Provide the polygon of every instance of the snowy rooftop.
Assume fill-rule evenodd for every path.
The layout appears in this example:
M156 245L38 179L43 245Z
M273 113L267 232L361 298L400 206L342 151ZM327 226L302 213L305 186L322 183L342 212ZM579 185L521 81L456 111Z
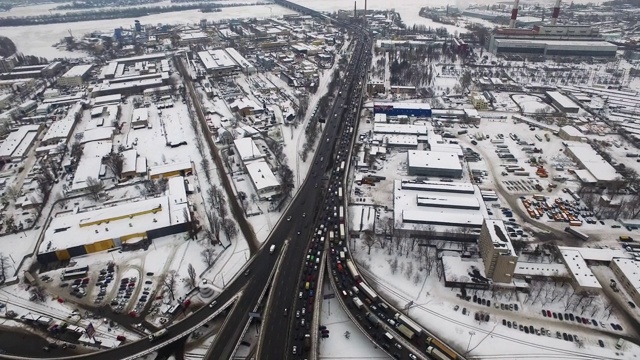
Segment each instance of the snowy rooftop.
M73 67L68 71L66 73L61 76L64 77L75 77L79 76L81 77L85 75L86 73L90 71L93 66L92 64L88 64L86 65L77 65Z
M406 102L374 102L374 107L377 106L393 106L394 108L405 109L422 109L427 110L431 109L430 105L428 103Z
M243 138L239 138L234 140L234 144L242 161L248 161L264 157L265 155L261 153L259 149L251 137L245 137Z
M512 245L510 238L506 229L503 221L498 219L486 219L486 226L492 240L494 248L499 249L503 249L508 251L510 255L517 255Z
M565 125L567 126L563 126L560 130L564 132L570 136L575 137L582 137L584 136L581 131L574 127L575 126Z
M164 174L185 170L189 170L192 169L192 165L191 161L184 161L182 162L176 162L168 164L164 164L155 166L149 168L149 176L153 177L154 176L158 176Z
M456 153L450 152L427 151L417 150L408 150L408 166L416 168L434 168L439 169L462 170L462 167L459 159Z
M440 192L463 193L472 194L476 191L476 187L470 183L452 182L424 181L420 181L403 179L401 182L401 188L409 190L420 190L427 191Z
M205 39L208 37L207 36L204 32L200 31L196 31L194 32L183 32L179 34L180 39L183 40L190 40Z
M235 62L229 55L229 54L222 49L217 49L213 50L202 51L198 52L198 56L203 64L207 70L223 69L230 68L237 66Z
M418 137L415 135L384 135L383 138L383 142L390 146L406 146L417 147L418 143Z
M478 258L462 258L457 255L447 255L443 254L442 258L442 262L444 270L445 280L453 282L472 282L470 274L476 268L482 276L485 276L485 268L482 259Z
M444 207L451 208L478 210L481 208L477 198L460 194L451 194L436 193L432 194L417 194L417 202L418 206L444 208Z
M640 291L640 262L635 260L629 259L621 259L617 258L612 260L618 267L627 279L631 286L636 289Z
M76 115L82 111L82 102L77 102L69 111L63 119L53 122L44 136L42 140L44 142L55 140L64 140L68 139L76 121Z
M260 190L279 186L280 185L276 177L271 170L268 165L265 161L255 161L246 164L245 166L250 177L256 189Z
M112 83L105 82L98 85L93 89L93 93L100 94L105 92L118 91L126 91L132 88L139 87L143 87L162 86L164 78L157 78L137 80L124 82Z
M148 119L148 109L144 107L140 108L138 108L133 110L132 115L132 121L147 121Z
M574 250L579 252L582 258L589 261L608 262L615 258L630 258L630 256L624 251L620 249L608 249L610 248L603 249L583 247L572 247L558 246L558 250Z
M25 146L28 148L31 143L36 135L38 130L41 127L38 125L23 125L15 131L11 132L0 146L0 157L4 158L11 157L15 153L18 157L18 150L21 146Z
M173 224L171 214L168 197L162 197L149 199L107 207L100 209L63 216L54 217L45 232L45 236L39 251L40 253L98 242L104 240L121 238L133 234L142 234L149 230L161 228ZM48 242L52 242L49 248Z
M143 61L148 61L164 59L167 56L163 53L151 53L153 54L148 54L144 55L131 57L127 58L121 58L112 60L118 63L131 63Z
M122 94L111 94L113 95L108 95L95 97L92 101L92 104L95 105L111 103L117 102L117 103L121 102L122 98Z
M427 135L427 126L421 125L398 124L376 123L374 125L374 133L393 134L421 135Z
M226 48L225 50L234 61L238 64L243 67L249 67L253 66L248 60L239 53L236 49L232 48Z
M579 159L580 163L599 181L614 181L619 175L613 167L605 160L588 144L579 142L567 141L566 143L572 154Z
M168 191L169 201L171 205L177 204L181 204L187 202L187 196L184 177L180 176L169 178L167 185L168 185Z
M586 288L597 289L601 287L595 276L589 268L578 250L571 248L560 248L561 254L568 268L571 275L581 288Z
M90 129L88 129L83 132L83 136L81 140L83 144L94 141L107 140L112 140L114 132L115 132L115 128L111 126L107 126L105 127L97 127Z
M78 164L78 166L74 175L73 183L70 190L77 191L86 189L87 185L86 181L89 176L94 179L98 179L100 175L102 166L102 158L107 155L112 151L113 146L111 141L96 141L85 144L82 157Z
M134 172L136 171L137 157L137 151L134 149L129 149L131 150L126 150L122 152L123 162L123 166L122 173L125 174L129 173Z
M580 108L573 101L563 94L557 91L547 91L546 94L548 96L562 107L566 109L569 108Z
M528 276L558 277L567 277L568 275L567 268L565 264L553 263L533 263L518 261L513 275Z
M458 144L433 143L429 142L430 150L436 152L450 152L455 153L458 157L462 157L464 155L463 152L462 147Z

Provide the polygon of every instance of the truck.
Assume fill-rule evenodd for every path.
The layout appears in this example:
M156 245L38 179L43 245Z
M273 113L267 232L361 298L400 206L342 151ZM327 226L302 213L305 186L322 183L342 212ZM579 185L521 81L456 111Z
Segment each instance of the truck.
M272 254L274 253L276 249L276 245L274 244L270 246L269 253Z
M369 312L367 312L367 313L365 316L367 319L372 325L376 327L380 326L380 321L376 316Z
M584 241L587 241L589 238L590 237L586 234L579 231L572 227L565 227L564 231L571 234Z
M414 332L412 331L407 327L403 324L399 324L397 327L397 330L404 335L407 339L412 340L414 336Z
M155 340L164 336L168 333L167 329L162 329L148 336L148 337L151 342L155 341Z
M454 351L449 347L437 339L436 338L428 337L427 342L430 347L434 347L434 350L438 350L439 354L445 357L441 357L441 359L445 359L446 360L451 359L455 360L457 359L457 355L455 351Z
M449 357L448 357L439 350L436 348L432 346L429 346L427 349L427 353L431 355L434 359L439 360L449 360Z
M352 300L354 304L358 309L362 309L362 308L364 305L362 301L357 297L353 297Z

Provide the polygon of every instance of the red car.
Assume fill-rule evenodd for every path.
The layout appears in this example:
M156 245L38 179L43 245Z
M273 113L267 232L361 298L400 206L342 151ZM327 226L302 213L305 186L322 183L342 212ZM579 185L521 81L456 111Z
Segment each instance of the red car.
M130 311L128 314L130 317L135 318L138 316L136 312L134 311Z
M116 339L119 341L125 342L126 341L126 337L122 335L118 335Z
M550 310L547 310L547 315L548 317L552 317L552 314Z

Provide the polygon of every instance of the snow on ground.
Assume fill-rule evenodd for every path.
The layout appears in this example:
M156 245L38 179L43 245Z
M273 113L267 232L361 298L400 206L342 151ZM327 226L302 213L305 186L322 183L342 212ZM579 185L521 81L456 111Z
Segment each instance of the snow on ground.
M29 230L27 231L22 231L14 234L10 234L0 237L0 253L5 256L9 257L9 268L7 272L7 277L13 276L16 272L23 258L33 253L40 231L38 230ZM30 261L26 261L27 266Z
M535 113L539 109L543 109L549 105L543 102L538 96L519 94L515 94L511 96L514 102L516 102L520 107L523 113Z
M318 340L320 359L388 359L389 357L381 350L376 347L360 330L351 320L336 299L324 299L321 305L320 325L326 326L329 331L329 338ZM323 295L332 294L333 290L327 280L323 286ZM346 331L350 334L348 340L345 335Z
M360 265L365 276L373 287L396 306L401 308L413 301L408 315L439 337L445 339L460 352L477 358L510 357L514 358L536 356L551 359L571 357L610 358L630 358L631 354L639 354L640 348L629 344L622 356L616 356L614 346L618 336L590 328L584 325L569 325L564 322L548 320L541 316L534 316L535 310L520 312L496 309L461 300L455 296L458 290L445 288L437 278L434 270L430 276L424 277L424 272L419 270L419 264L404 257L397 257L400 263L398 271L394 274L388 262L396 256L387 254L386 250L374 248L369 256L363 244L357 244L354 255ZM527 334L502 325L503 318L511 321L515 320L520 324L549 329L553 335L541 341L540 336ZM578 334L584 341L584 348L574 343L554 338L556 331ZM472 314L477 311L482 311L491 314L490 322L477 323ZM504 303L517 303L523 309L522 299L510 298L507 293L497 298ZM547 304L547 308L564 312L564 307L560 304ZM606 348L600 348L597 339L603 339ZM485 291L483 297L490 298L490 291ZM462 314L463 306L469 311L466 316ZM455 312L454 305L459 305L460 309ZM421 275L407 275L421 271Z
M60 57L65 58L81 58L87 55L80 52L70 52L52 47L53 44L57 43L71 32L76 36L95 31L111 31L118 27L133 27L134 18L127 19L101 20L60 24L52 24L12 27L0 27L0 34L9 37L16 45L18 51L31 55L41 56L51 59ZM197 10L156 14L137 18L143 24L155 25L159 23L168 24L197 23L204 18L211 22L226 19L256 17L280 16L294 13L290 10L279 6L263 6L246 6L225 8L218 12L204 14Z

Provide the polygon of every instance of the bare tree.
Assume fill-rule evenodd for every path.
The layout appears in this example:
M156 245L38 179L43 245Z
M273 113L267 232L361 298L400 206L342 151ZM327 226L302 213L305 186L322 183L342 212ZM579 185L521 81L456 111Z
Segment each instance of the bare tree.
M123 169L124 163L124 158L121 152L113 152L113 151L105 157L103 161L106 167L110 169L119 180L122 176Z
M225 218L222 223L222 227L227 237L230 241L236 237L238 232L238 230L234 221L228 218Z
M18 185L14 185L12 186L8 186L5 191L5 195L12 201L16 201L19 196L20 198L21 193L21 189Z
M225 198L222 190L214 184L207 190L207 197L206 197L208 205L212 208L215 209L218 215L222 220L226 219L227 212L226 207L226 198Z
M206 248L202 250L201 255L204 261L207 265L207 267L211 267L215 262L215 251L211 248Z
M409 260L405 269L405 276L409 281L413 275L414 269L413 262Z
M375 239L374 235L372 231L367 229L368 230L363 231L363 240L368 249L368 255L370 255L371 251L372 248L375 243Z
M196 285L196 279L197 277L195 269L191 263L189 263L188 266L187 271L188 269L188 285L191 287L189 288L194 288Z
M175 271L170 271L165 277L163 283L163 289L169 292L172 301L176 300L175 299L176 277Z
M101 180L90 177L87 177L86 181L87 189L91 197L94 201L98 201L100 197L100 195L103 191L105 188Z
M388 261L392 275L394 275L397 273L398 269L398 261L397 256L392 259L388 260Z
M4 283L6 281L7 277L7 273L9 270L11 266L10 261L9 263L10 258L2 253L0 253L0 284Z

